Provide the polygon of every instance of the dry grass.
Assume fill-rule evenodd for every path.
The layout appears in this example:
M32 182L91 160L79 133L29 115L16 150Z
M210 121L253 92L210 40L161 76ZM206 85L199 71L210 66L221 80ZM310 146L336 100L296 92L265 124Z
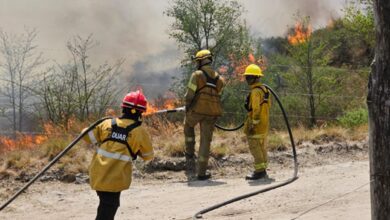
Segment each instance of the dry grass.
M270 132L270 135L269 133L268 138L267 147L269 151L282 151L287 149L287 145L288 147L290 144L288 133L281 132L277 132L277 131L275 132Z
M368 125L364 125L359 127L350 129L341 127L339 126L335 126L323 128L307 129L303 127L298 127L292 129L295 141L298 142L318 140L320 141L327 138L331 140L341 141L352 140L363 140L367 138L368 134Z
M34 145L29 145L26 143L24 148L19 147L17 148L13 148L0 154L0 177L9 176L14 176L18 175L22 172L29 173L36 173L44 167L68 145L76 135L72 135L73 132L65 134L61 129L48 124L45 129L49 127L48 138L38 144L36 143L31 143ZM86 172L86 168L89 166L85 156L87 149L80 144L75 146L54 165L52 169L62 169L69 173Z
M228 155L229 154L230 154L231 149L227 147L223 142L222 144L218 145L213 145L215 146L211 147L210 151L210 155L215 158L219 159L224 157Z
M350 140L359 141L367 139L368 135L368 124L364 125L362 125L350 130L349 131L348 135Z
M17 148L13 150L0 153L0 178L12 176L16 176L21 172L34 173L41 169L70 143L77 134L76 130L80 131L84 126L80 125L71 126L72 130L64 134L63 130L52 125L45 125L48 132L48 138L43 142L34 146L36 147ZM174 157L180 157L184 156L184 144L183 123L171 123L165 118L157 117L155 118L149 118L144 124L150 134L155 152L157 156ZM303 127L297 127L292 129L296 143L306 141L327 141L366 140L368 133L368 126L364 125L353 129L348 129L340 127L331 127L311 129L310 130ZM216 130L214 133L213 141L211 145L211 156L216 159L231 155L249 153L246 137L241 130L236 132L227 132ZM82 141L59 160L59 162L51 169L60 169L72 174L87 172L93 149L88 147ZM268 148L270 151L281 150L285 150L290 147L290 141L287 131L270 131L268 138ZM196 146L198 149L199 143L199 128L197 125L196 130Z
M149 117L145 122L146 126L151 137L153 142L153 146L156 153L162 155L170 157L177 157L184 156L184 143L183 126L169 121L163 117Z

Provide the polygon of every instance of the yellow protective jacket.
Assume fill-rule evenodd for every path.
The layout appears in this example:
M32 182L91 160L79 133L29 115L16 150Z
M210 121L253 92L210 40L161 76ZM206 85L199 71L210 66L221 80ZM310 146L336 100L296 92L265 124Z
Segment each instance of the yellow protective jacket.
M187 92L185 96L186 106L187 111L191 111L199 114L211 116L218 116L222 115L221 95L224 84L222 77L208 65L206 65L201 67L201 70L198 70L192 73L190 80L189 80Z
M251 91L248 97L249 100L247 100L249 109L248 112L248 116L246 120L244 128L244 132L248 137L255 138L263 138L268 133L269 127L269 114L271 103L270 93L266 87L262 85L263 84L259 82L252 85L250 85ZM268 98L267 100L265 92L268 92ZM252 127L252 129L249 128Z
M131 183L132 173L132 157L126 145L112 140L106 140L115 134L112 131L112 119L107 119L97 126L86 135L84 136L84 140L88 143L97 145L97 150L94 154L89 168L90 184L92 189L99 191L114 192L119 192L123 190L128 189ZM119 134L115 136L121 138L126 142L127 142L132 151L144 160L151 160L154 155L150 137L146 131L141 125L131 130L127 137ZM126 128L126 127L135 123L135 121L128 119L122 119L116 118L116 125L121 129Z

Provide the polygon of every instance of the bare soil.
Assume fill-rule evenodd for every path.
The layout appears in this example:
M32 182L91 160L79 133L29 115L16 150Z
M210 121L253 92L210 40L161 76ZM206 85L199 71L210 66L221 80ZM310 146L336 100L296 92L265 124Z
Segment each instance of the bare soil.
M363 219L370 219L368 148L366 142L341 142L326 141L319 143L301 143L298 149L299 171L299 179L291 184L226 206L204 215L202 219L337 219L343 220L348 219L358 220ZM279 152L270 152L270 167L268 171L269 175L274 181L260 181L248 182L244 180L245 174L250 171L251 161L250 155L242 154L216 159L212 159L210 168L214 178L209 181L195 181L192 176L188 176L182 168L183 158L160 158L144 168L137 164L139 170L134 173L134 179L130 189L122 192L121 203L116 219L169 219L174 220L191 219L194 214L202 209L240 195L258 190L284 181L291 177L293 170L292 156L288 150ZM94 219L98 202L97 194L90 189L88 184L65 183L57 180L45 182L38 181L0 213L0 219ZM0 197L3 202L24 183L22 181L9 178L0 179Z

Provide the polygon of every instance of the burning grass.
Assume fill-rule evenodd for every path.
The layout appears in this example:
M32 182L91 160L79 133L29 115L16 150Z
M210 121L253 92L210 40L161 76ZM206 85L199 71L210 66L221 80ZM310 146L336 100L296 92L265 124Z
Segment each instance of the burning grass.
M78 133L85 125L72 126L72 131L65 132L61 129L54 126L49 129L42 142L38 142L33 138L23 138L18 145L13 145L0 154L0 179L19 176L22 173L35 174L40 170L69 144ZM182 120L178 120L174 123L165 116L152 116L145 119L144 125L150 133L155 151L157 157L161 158L180 157L184 157L184 137ZM313 129L309 130L303 127L297 127L292 129L296 143L301 143L306 141L322 143L323 142L356 140L359 141L366 139L368 134L368 127L365 125L352 129L348 129L340 127L334 126ZM215 130L213 141L211 145L210 153L213 160L218 160L225 157L249 153L246 139L241 130L234 132L227 132ZM93 148L85 145L85 143L81 142L71 150L51 169L60 171L67 174L87 173L88 166L94 150ZM269 132L268 141L268 151L282 151L290 149L290 140L287 132L273 130ZM199 127L196 127L196 149L199 145ZM13 144L19 141L15 140L8 142Z

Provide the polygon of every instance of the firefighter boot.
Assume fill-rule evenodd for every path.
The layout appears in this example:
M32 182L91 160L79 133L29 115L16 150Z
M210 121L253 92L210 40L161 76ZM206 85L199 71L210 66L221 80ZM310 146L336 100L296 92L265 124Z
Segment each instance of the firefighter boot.
M264 171L257 172L253 172L250 174L249 174L244 178L247 180L256 180L264 178L263 179L269 178L268 177L267 173L264 169Z
M211 174L207 171L206 172L204 175L199 175L197 176L197 180L201 180L201 181L210 179L211 178Z
M211 174L207 171L207 168L208 162L201 161L199 162L198 163L198 170L197 174L198 172L197 179L200 180L206 180L211 178Z

